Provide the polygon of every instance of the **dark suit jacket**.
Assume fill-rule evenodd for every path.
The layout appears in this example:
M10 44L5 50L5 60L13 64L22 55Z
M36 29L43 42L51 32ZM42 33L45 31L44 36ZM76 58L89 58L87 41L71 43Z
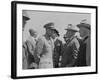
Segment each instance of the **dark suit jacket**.
M77 54L78 54L78 50L80 45L79 44L78 40L75 38L73 38L73 40L67 42L69 43L64 44L62 51L62 58L61 63L61 67L71 67L75 66L75 62L76 60L74 55Z
M53 64L55 68L58 67L59 67L59 59L61 55L62 42L62 40L61 42L58 38L54 43L55 47L54 49L53 60Z
M77 66L89 66L90 64L90 40L88 40L89 38L87 35L83 40L79 39L80 45L79 53L76 63Z

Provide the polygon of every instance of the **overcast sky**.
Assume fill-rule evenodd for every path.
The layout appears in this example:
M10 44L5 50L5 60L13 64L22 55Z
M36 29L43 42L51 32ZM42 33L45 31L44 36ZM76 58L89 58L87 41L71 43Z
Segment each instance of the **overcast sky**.
M45 29L43 27L46 23L50 22L54 22L55 24L55 26L58 30L60 34L60 39L63 40L63 35L64 35L66 31L63 29L67 28L67 25L70 24L76 25L80 23L82 21L80 20L87 19L87 21L90 25L91 23L91 14L88 14L84 13L86 14L82 13L73 13L69 12L71 13L67 12L66 13L64 12L53 12L39 11L28 11L30 10L26 11L28 16L30 17L30 19L25 26L25 30L23 34L23 39L24 41L28 38L29 34L28 30L30 29L28 28L33 28L35 30L40 34L38 35L43 35L45 33Z

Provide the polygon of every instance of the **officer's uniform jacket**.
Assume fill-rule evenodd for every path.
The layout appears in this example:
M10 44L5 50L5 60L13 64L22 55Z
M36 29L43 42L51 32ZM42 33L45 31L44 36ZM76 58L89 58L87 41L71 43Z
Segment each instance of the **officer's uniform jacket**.
M43 36L42 37L38 39L38 41L36 49L36 53L40 59L39 64L39 68L53 68L53 56L54 44L53 40L50 38L49 40L45 38L47 37Z

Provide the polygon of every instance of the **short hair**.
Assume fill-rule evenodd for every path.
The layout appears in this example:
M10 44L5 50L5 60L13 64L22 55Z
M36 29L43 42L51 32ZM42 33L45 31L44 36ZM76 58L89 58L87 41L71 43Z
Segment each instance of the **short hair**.
M31 29L29 29L29 33L34 32L32 33L37 33L35 30Z

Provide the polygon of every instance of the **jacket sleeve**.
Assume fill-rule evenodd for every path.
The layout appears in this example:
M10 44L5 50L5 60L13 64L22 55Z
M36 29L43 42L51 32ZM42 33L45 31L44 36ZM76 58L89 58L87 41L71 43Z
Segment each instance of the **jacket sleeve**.
M23 43L22 50L22 65L23 69L27 69L28 68L27 57L27 49L26 51L27 47L25 43Z
M27 42L26 40L28 51L32 54L30 55L34 55L34 48L31 42L27 40Z
M36 53L39 58L43 50L44 42L43 38L42 38L38 39L38 40L36 48Z
M86 62L89 67L91 64L91 56L90 58L91 54L90 55L91 51L90 44L91 46L90 42L90 38L87 39L87 43L86 46L87 44L86 53Z
M73 43L73 52L74 54L73 55L76 60L78 55L80 45L78 41L79 40L75 40Z

